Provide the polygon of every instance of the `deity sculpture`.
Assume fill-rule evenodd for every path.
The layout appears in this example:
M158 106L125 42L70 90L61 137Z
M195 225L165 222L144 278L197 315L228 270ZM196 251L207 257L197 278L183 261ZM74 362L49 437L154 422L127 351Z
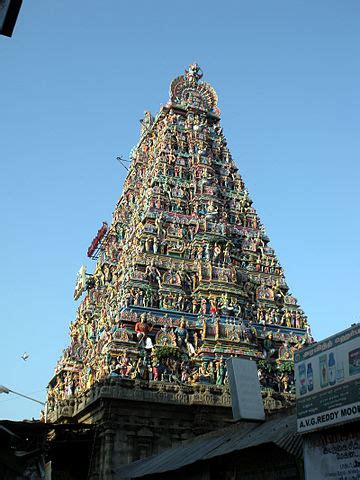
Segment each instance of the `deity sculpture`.
M153 346L151 338L148 335L153 328L153 326L148 324L147 321L146 314L142 314L140 318L140 321L135 324L135 330L138 342L139 345L147 349L151 349Z

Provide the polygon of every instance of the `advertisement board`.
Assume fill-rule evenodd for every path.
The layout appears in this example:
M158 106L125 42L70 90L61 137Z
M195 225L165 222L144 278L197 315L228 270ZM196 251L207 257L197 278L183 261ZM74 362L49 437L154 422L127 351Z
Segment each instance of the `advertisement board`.
M350 328L300 351L295 354L295 369L297 408L297 424L299 432L306 432L319 429L328 426L360 418L360 323Z

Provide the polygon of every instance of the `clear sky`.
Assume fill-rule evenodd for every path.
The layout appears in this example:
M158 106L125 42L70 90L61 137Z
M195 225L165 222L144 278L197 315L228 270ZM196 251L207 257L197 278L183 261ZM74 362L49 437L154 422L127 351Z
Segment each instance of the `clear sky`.
M161 103L167 103L169 83L193 61L200 63L205 79L217 89L225 134L232 153L285 272L287 281L309 318L315 339L321 339L360 320L359 291L359 252L360 54L360 2L356 0L294 0L152 1L125 2L117 0L35 1L25 0L12 38L0 37L0 121L1 289L0 384L44 401L45 388L63 348L68 345L68 326L75 317L76 303L72 300L76 271L86 261L87 249L103 220L109 220L121 191L125 171L115 159L120 153L126 157L138 139L140 119L146 109L156 114ZM38 404L11 396L0 395L0 418L21 419L39 416ZM19 357L26 350L30 356L26 362Z

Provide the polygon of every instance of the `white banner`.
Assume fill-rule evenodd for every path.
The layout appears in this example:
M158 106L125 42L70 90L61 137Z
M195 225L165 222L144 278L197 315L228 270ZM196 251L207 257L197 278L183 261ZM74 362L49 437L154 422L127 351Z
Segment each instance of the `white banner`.
M347 434L323 434L317 433L304 438L304 458L305 480L360 480L360 433L355 431Z
M81 296L84 291L86 287L86 266L82 265L79 270L76 277L76 283L74 293L74 300L77 300Z

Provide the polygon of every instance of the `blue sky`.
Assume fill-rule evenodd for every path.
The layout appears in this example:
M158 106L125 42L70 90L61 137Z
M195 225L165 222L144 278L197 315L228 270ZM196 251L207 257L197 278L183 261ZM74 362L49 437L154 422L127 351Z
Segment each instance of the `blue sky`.
M161 103L167 103L169 82L194 60L200 64L205 78L218 92L224 130L230 148L285 271L287 282L309 317L315 337L321 339L359 321L359 239L360 67L360 2L278 0L236 1L129 2L84 0L55 2L25 0L12 38L0 37L0 129L1 291L0 384L42 400L57 359L68 343L68 326L75 316L76 306L72 299L76 271L86 260L86 250L103 220L109 220L120 193L125 173L115 158L120 154L127 156L138 139L139 121L145 109L156 113ZM12 396L0 395L0 418L21 419L39 416L38 404ZM31 356L25 363L19 356L26 350Z

